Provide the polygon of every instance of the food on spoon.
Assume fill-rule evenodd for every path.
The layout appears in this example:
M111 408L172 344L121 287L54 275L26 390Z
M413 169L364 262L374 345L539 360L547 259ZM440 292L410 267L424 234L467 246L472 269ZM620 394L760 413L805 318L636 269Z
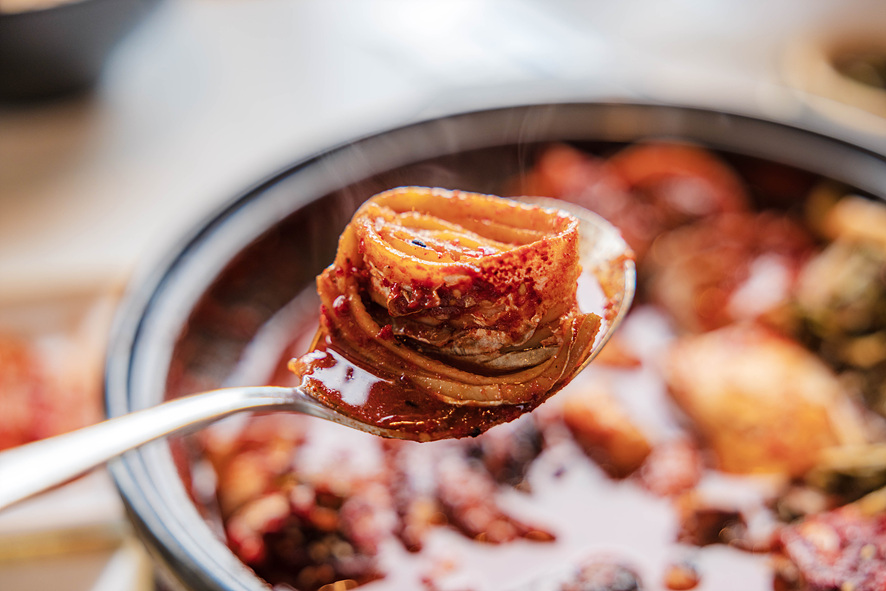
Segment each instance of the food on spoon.
M477 433L534 407L562 388L585 362L601 324L601 316L580 310L575 299L579 274L579 220L564 212L475 193L418 187L405 187L384 192L368 200L357 212L341 236L335 260L316 281L321 301L321 323L311 352L292 362L289 369L303 377L302 386L318 399L347 412L350 407L363 422L378 423L360 408L403 403L420 411L412 425L422 421L421 413L451 422L455 407L464 407L458 417L462 431L436 434L423 431L424 438ZM511 407L504 412L490 411L490 407ZM383 424L403 428L403 420Z

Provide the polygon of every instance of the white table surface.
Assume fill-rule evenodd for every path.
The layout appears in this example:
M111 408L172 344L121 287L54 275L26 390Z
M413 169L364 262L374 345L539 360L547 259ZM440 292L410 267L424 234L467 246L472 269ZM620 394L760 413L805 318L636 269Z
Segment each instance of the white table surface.
M783 64L786 48L797 39L836 29L859 27L886 32L886 10L881 0L692 0L615 2L598 0L162 0L143 23L117 47L97 88L91 94L48 103L0 107L0 306L53 294L99 290L124 279L137 266L148 266L185 231L242 190L285 165L324 148L373 131L457 109L545 98L648 98L742 109L748 105L788 119L808 111L805 101L784 85ZM21 575L22 564L0 564L0 582L5 572L20 590L46 588L47 571L64 580L65 567ZM862 143L882 150L885 137L874 126L849 130Z

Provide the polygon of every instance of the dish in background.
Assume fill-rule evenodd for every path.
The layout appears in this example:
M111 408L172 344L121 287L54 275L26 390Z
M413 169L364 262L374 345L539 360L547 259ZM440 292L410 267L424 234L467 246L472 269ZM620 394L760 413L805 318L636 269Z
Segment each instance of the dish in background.
M0 450L65 432L97 422L103 415L101 400L101 367L113 310L117 300L117 294L91 293L35 295L26 300L0 302L0 432Z
M886 161L880 156L835 139L772 122L718 112L657 105L605 104L560 104L509 108L458 115L385 132L294 165L243 195L189 238L160 270L135 288L112 345L107 374L107 399L111 415L149 406L165 398L220 385L261 381L274 373L278 359L268 352L286 351L298 326L313 333L303 320L317 304L310 296L314 277L333 257L337 236L359 203L383 189L408 184L456 187L495 194L533 167L542 145L562 141L594 154L611 153L623 145L651 138L682 138L745 164L746 179L765 185L769 194L787 208L810 189L809 179L821 175L876 196L886 184ZM533 469L545 472L551 480L533 489L545 502L534 505L517 490L503 494L507 509L524 518L523 538L517 544L493 546L486 530L486 543L469 543L470 550L446 543L458 534L442 527L429 543L435 573L426 562L417 575L403 548L386 555L386 573L400 577L434 575L441 585L465 583L451 566L460 559L482 561L495 570L487 581L489 588L555 585L575 575L572 569L601 550L635 560L649 547L632 544L644 530L624 515L644 514L663 527L655 536L667 536L669 519L652 507L667 501L650 498L621 473L609 479L569 443ZM219 504L238 502L216 498L215 480L199 457L200 437L173 440L138 450L113 464L112 470L139 529L161 559L164 573L175 587L200 591L263 589L265 584L238 560L220 535ZM243 526L286 523L293 538L279 537L281 548L299 551L294 536L322 536L338 528L336 488L320 494L287 467L288 453L303 434L298 428L241 430L242 422L233 422L203 434L213 440L216 466L231 458L242 472L219 473L249 488L267 483L261 464L283 459L283 470L271 475L271 485L292 485L292 503L315 511L316 527L299 527L288 520L289 501L278 497L254 506ZM550 545L546 522L605 532L610 545L593 542L581 548ZM679 572L681 553L670 554L655 545L653 564L642 571L653 587L671 560ZM729 545L714 545L701 562L702 586L717 582L710 572L730 573L718 567ZM713 507L693 514L716 536L733 513ZM745 563L761 590L771 575L758 554L747 554ZM569 479L602 487L579 499L557 496ZM346 455L321 458L315 466L334 466L332 484L348 478ZM345 434L332 434L314 446L318 453L337 440L362 453L370 446ZM349 507L356 514L378 504L371 498L379 489L368 486ZM235 540L242 557L262 546L246 536ZM459 454L449 468L454 476L471 478ZM355 555L335 540L315 551ZM515 583L513 564L526 564L534 569ZM522 531L498 514L499 533ZM232 451L246 443L245 454L257 462L239 461ZM243 500L257 491L233 489L232 496ZM762 479L760 495L779 483ZM362 454L349 465L370 467ZM288 417L277 415L265 421L286 423ZM730 490L732 482L727 477L718 483ZM468 506L478 498L462 497ZM266 443L270 453L256 451ZM330 504L313 505L319 497Z
M886 133L886 48L885 31L859 31L832 32L800 39L788 46L783 65L785 78L791 86L808 94L810 105L839 122L872 133Z
M112 314L119 299L117 290L84 285L58 290L49 276L44 285L32 284L26 290L0 300L0 449L35 440L92 423L102 418L101 369ZM153 588L153 575L149 559L132 534L112 482L105 470L99 470L0 513L0 588L34 591L56 586L85 591L147 591Z
M96 82L110 53L121 39L142 19L156 0L74 0L55 2L39 0L0 0L0 101L21 101L49 98L88 89Z

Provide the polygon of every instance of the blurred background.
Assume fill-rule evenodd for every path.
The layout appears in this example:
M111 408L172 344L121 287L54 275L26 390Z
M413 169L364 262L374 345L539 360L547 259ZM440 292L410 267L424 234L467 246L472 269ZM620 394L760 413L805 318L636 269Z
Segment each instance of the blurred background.
M28 372L21 348L36 347L54 361L40 380L45 393L59 383L83 413L63 413L52 427L10 428L13 416L23 426L35 412L2 400L4 377L0 374L0 444L13 445L100 416L98 398L101 349L117 296L132 273L145 272L196 224L231 198L284 166L323 149L386 128L456 111L540 101L575 100L640 100L706 106L815 126L880 152L886 151L886 98L877 64L835 69L832 53L847 42L886 39L886 10L880 0L792 0L775 3L752 0L692 0L615 2L564 0L140 0L108 42L109 51L94 81L69 93L16 96L10 68L0 80L0 212L0 373ZM66 589L151 589L150 563L129 539L116 498L103 473L0 516L0 589L45 589L63 582ZM43 47L66 37L60 26L23 28L23 19L48 10L43 0L0 0L0 35L7 61L27 52L12 43Z

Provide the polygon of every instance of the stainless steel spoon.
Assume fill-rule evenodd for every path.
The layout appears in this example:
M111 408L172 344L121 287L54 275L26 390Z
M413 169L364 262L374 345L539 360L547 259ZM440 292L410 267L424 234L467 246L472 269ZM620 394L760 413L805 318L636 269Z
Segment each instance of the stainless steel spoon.
M93 426L0 452L0 510L66 482L133 448L163 437L194 429L233 414L245 411L278 410L302 413L384 437L400 438L403 433L356 421L320 403L299 388L256 386L224 388L183 397L149 408L106 420ZM569 203L539 198L521 200L568 211L580 219L580 255L583 269L603 278L613 292L607 296L610 304L593 348L579 370L584 368L601 350L626 314L634 295L636 280L634 263L629 249L615 228L597 215Z

